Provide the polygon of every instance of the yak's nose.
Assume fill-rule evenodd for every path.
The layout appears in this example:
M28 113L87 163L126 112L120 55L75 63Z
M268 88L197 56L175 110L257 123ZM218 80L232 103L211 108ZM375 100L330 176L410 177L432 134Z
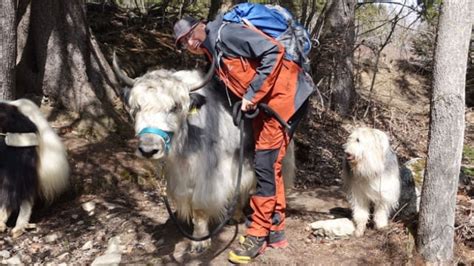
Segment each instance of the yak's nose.
M164 154L164 143L163 139L159 136L152 134L144 134L139 137L139 142L138 149L139 155L140 155L146 158L152 158L156 159L161 158Z
M154 155L158 153L159 153L160 149L148 149L141 147L138 148L138 149L142 156L146 158L150 158Z

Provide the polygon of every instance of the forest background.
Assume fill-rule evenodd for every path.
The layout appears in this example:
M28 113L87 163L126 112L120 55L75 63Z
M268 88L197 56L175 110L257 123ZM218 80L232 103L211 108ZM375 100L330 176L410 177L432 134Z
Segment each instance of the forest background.
M206 68L205 59L180 53L174 48L171 28L174 22L185 14L211 20L217 12L224 10L236 2L214 0L210 1L148 1L142 0L104 1L46 1L40 5L34 1L20 0L15 7L16 61L14 91L2 94L4 98L30 97L38 103L65 141L70 155L73 168L74 192L51 208L38 210L33 218L40 228L16 240L6 237L0 240L0 260L17 259L24 263L43 262L91 262L103 255L119 238L121 262L180 263L212 262L217 264L225 261L224 244L234 245L232 228L226 228L219 240L222 245L201 256L186 253L186 243L171 223L158 197L161 183L154 165L133 156L134 143L132 128L119 96L121 87L110 69L111 55L115 49L128 75L135 77L157 67L179 69ZM294 240L289 251L275 252L260 259L260 263L310 263L316 261L323 263L362 263L377 264L390 262L415 263L415 237L412 225L397 223L383 234L372 231L360 239L327 240L318 237L305 230L308 223L322 219L351 216L341 188L341 170L342 146L352 127L362 125L378 128L388 133L401 163L414 157L427 157L434 59L440 5L440 1L360 1L288 0L260 2L281 5L291 10L317 41L311 53L313 75L319 90L312 98L310 114L296 135L298 171L294 189L289 196L289 219ZM465 124L463 153L457 190L454 238L455 245L454 260L466 264L473 262L474 230L474 183L474 115L472 109L474 102L474 47L471 33L465 88ZM92 212L87 206L94 206Z

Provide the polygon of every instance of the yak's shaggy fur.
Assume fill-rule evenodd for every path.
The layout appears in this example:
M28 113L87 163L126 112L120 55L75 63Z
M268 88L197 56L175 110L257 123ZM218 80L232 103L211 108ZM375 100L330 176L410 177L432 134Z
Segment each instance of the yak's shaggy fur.
M214 219L218 221L222 219L230 200L234 194L238 169L239 131L232 121L227 99L216 91L216 84L212 82L199 91L190 94L189 89L194 84L202 82L202 78L198 71L181 71L177 72L160 69L150 72L136 79L128 100L130 112L135 119L135 130L137 134L144 128L156 128L173 133L170 150L166 151L163 138L156 134L147 133L139 135L138 154L153 159L163 160L165 164L168 194L175 202L179 217L192 222L194 226L194 236L200 237L208 234L208 222ZM242 197L241 203L248 201L248 196L255 183L253 164L253 138L251 132L246 131L245 142L245 159L240 190ZM290 156L283 162L286 166L286 178L292 178L294 174L294 157ZM202 251L210 245L210 240L191 243L191 251ZM290 148L289 155L293 152Z
M5 231L8 218L12 212L19 210L15 226L11 232L14 237L20 236L28 225L35 199L39 197L46 203L50 203L60 194L66 190L69 184L69 167L66 155L66 151L60 139L49 125L36 105L29 100L21 99L14 101L0 101L0 222L0 232ZM5 138L5 133L36 133L37 146L17 147L6 145Z
M388 136L380 130L368 128L356 128L350 135L347 141L344 145L344 149L346 156L343 165L343 173L344 185L353 213L353 217L356 227L355 235L359 236L363 235L370 215L370 207L374 208L373 218L376 229L381 229L387 225L389 216L397 207L401 188L399 167L397 157L390 147Z

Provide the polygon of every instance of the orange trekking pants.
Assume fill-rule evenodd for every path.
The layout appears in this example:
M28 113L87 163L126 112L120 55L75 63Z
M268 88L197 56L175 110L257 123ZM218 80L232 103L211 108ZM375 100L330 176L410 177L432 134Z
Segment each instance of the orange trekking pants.
M285 62L280 72L273 89L263 100L286 121L290 124L292 129L288 132L284 130L283 126L273 117L267 115L262 112L253 120L253 125L255 144L255 156L254 160L256 177L257 177L256 192L250 199L250 205L252 212L249 218L248 224L247 234L252 236L263 237L268 235L270 231L279 231L284 229L286 204L284 184L282 174L282 161L295 128L307 110L307 102L296 111L294 107L295 92L297 84L297 78L299 70L298 65Z
M286 204L284 184L282 174L282 161L289 143L289 137L277 120L272 117L266 117L261 113L254 121L254 128L256 145L255 158L255 170L257 178L256 193L251 196L250 205L252 212L250 219L251 222L247 230L247 234L253 236L264 237L268 235L270 230L274 231L283 230L285 223L285 214Z

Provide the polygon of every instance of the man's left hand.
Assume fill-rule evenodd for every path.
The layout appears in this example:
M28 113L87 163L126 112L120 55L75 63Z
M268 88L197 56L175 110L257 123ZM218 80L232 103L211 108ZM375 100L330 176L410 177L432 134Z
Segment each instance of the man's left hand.
M243 112L251 111L256 109L256 105L250 101L249 101L244 98L242 98L242 102L241 109Z

